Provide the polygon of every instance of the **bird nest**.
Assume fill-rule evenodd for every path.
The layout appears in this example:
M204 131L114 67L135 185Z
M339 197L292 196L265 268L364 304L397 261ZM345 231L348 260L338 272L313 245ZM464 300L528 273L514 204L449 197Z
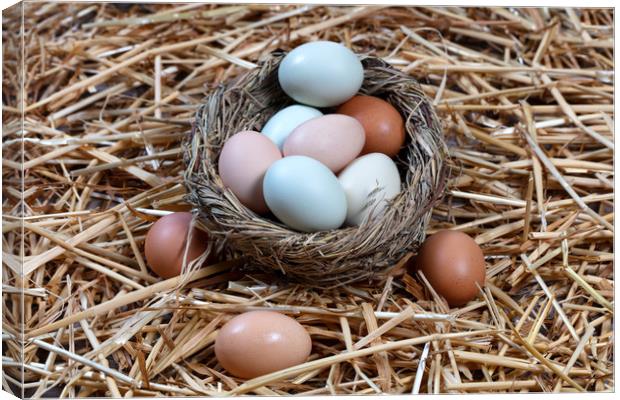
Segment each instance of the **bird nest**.
M432 207L443 195L446 179L445 159L448 153L442 137L441 126L430 101L424 94L416 80L391 67L381 59L373 57L363 57L364 79L360 93L383 98L395 107L405 119L406 141L396 160L403 184L400 194L393 199L383 213L367 220L360 227L347 227L307 234L293 230L281 223L272 215L258 215L242 204L222 182L217 169L219 154L225 142L233 135L242 130L260 130L270 116L293 102L280 88L277 76L278 67L285 53L277 50L267 56L256 68L228 85L221 85L209 94L205 103L198 109L192 133L184 142L184 158L187 166L184 177L190 203L194 205L214 241L228 253L244 256L250 263L263 269L280 271L297 281L312 285L327 287L368 279L380 278L406 256L417 249L425 237L425 229L431 216ZM367 206L375 207L371 198Z

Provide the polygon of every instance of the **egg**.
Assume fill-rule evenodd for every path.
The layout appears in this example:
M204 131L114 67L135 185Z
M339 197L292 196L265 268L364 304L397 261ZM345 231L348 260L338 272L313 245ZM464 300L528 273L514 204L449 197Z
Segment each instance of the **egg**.
M338 179L347 197L347 214L346 221L347 225L359 226L372 215L374 217L381 215L390 200L400 192L401 184L399 172L393 160L382 153L372 153L357 158L340 173Z
M348 115L358 120L362 125L366 134L364 147L362 150L362 154L378 152L393 157L397 155L405 140L404 120L398 111L389 103L382 99L372 96L358 95L349 100L338 108L336 113Z
M297 365L305 362L311 353L312 343L310 336L304 327L294 319L279 313L271 311L252 311L238 315L225 324L219 331L215 340L215 355L220 365L229 373L240 378L249 379Z
M287 107L279 111L268 120L264 126L261 132L275 143L279 148L281 150L285 140L293 130L306 121L324 115L321 111L311 107L296 104Z
M463 232L451 230L443 230L434 234L425 240L413 264L417 268L422 271L433 288L437 293L445 298L450 306L461 306L476 298L479 292L477 284L483 287L485 282L485 264L483 252L476 242L469 236Z
M278 219L290 227L303 232L312 232L335 229L341 226L345 219L347 212L347 203L344 191L335 175L327 167L316 160L305 156L289 156L277 161L268 169L263 182L263 190L266 202L269 208Z
M299 126L292 132L284 143L283 150L284 156L301 155L313 158L321 162L334 172L338 172L359 155L364 145L365 136L363 127L356 119L348 116L336 114L330 114L308 120Z
M280 151L277 146L269 138L255 131L241 131L228 139L221 150L218 163L218 171L223 184L232 191L242 204L260 215L269 212L263 195L263 178L266 171L273 163L282 158Z
M338 43L327 41L314 41L299 46L294 49L283 58L278 69L278 79L281 87L285 93L299 103L305 104L316 107L329 107L338 105L346 101L356 94L361 87L364 77L363 67L357 56L348 48Z
M159 276L166 279L177 276L182 272L183 257L185 251L189 229L193 217L191 213L187 212L175 212L162 217L153 224L146 235L144 248L146 260L151 269ZM205 232L197 228L193 228L192 235L188 248L186 260L186 264L196 259L206 251L208 244L208 238Z

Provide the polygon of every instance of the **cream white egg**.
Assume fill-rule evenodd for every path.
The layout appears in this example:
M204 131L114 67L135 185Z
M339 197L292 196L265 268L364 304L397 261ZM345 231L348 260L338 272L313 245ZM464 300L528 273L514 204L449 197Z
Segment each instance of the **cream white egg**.
M396 196L401 190L400 176L396 165L392 159L383 153L371 153L353 160L339 175L339 181L346 195L347 201L347 214L346 221L347 225L357 226L362 224L367 218L380 216L390 200Z

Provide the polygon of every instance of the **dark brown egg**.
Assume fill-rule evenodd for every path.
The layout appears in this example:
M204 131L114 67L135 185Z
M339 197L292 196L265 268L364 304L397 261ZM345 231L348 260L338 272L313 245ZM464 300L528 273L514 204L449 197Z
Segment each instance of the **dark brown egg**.
M405 141L404 121L399 112L389 103L377 97L361 95L352 98L343 104L337 109L337 113L351 116L358 120L364 128L366 137L365 143L363 148L361 154L376 153L374 152L383 153L391 157L395 156L403 145Z
M483 252L476 242L469 236L463 232L450 230L444 230L436 233L425 240L414 262L415 267L410 269L411 274L416 268L422 271L436 292L447 300L450 306L458 306L463 305L477 297L479 290L476 284L484 287L485 277L485 264Z
M306 329L294 319L282 314L271 311L251 311L239 315L232 319L221 328L217 335L214 348L216 357L221 366L229 373L240 378L249 379L303 363L307 360L312 348L312 341Z
M167 279L179 275L181 272L183 261L183 257L190 224L192 219L192 214L188 212L176 212L165 216L154 223L148 232L145 241L145 253L146 259L151 269L159 276ZM186 260L186 264L199 257L206 249L208 244L207 235L204 231L194 228L192 232L192 237L189 246Z

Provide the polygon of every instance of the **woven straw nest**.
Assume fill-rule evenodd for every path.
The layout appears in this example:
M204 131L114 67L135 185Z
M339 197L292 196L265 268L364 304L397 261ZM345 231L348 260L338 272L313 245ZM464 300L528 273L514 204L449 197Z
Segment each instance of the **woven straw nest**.
M396 70L380 59L372 57L362 57L365 73L361 93L381 97L397 108L406 121L406 144L398 155L396 161L403 183L401 192L386 209L384 213L358 227L343 227L339 229L308 234L293 230L281 223L272 215L257 215L238 201L234 194L223 185L217 170L219 153L226 140L239 131L249 129L259 131L269 117L277 111L294 102L279 87L277 76L278 65L286 53L277 50L260 62L258 67L228 85L222 85L209 94L206 102L198 109L192 134L184 143L184 158L186 163L185 184L188 190L188 200L196 209L203 224L208 228L211 238L228 253L246 257L250 264L264 269L280 271L297 281L314 286L330 287L361 280L381 277L410 252L415 252L425 236L425 229L431 215L432 207L443 195L446 179L446 165L447 149L442 137L440 124L431 104L414 79Z

